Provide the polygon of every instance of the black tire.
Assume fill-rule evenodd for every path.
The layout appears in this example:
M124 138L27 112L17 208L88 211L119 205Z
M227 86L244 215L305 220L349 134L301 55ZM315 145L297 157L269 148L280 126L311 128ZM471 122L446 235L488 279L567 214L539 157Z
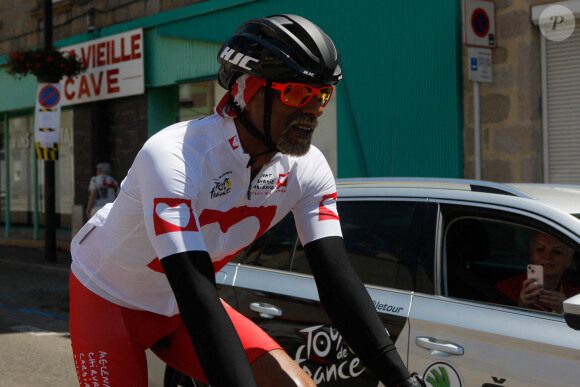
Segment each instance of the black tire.
M166 364L166 366L164 377L164 387L209 387L209 385L195 380L185 375Z

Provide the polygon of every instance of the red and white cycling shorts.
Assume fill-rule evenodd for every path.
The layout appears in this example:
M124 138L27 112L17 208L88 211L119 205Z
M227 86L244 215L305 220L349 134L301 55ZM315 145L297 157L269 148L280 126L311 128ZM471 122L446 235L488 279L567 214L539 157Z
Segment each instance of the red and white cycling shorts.
M147 386L147 363L145 350L150 348L166 363L183 373L197 380L207 383L186 329L179 315L169 317L149 312L129 309L114 304L96 295L81 284L71 272L70 281L70 332L77 375L81 386ZM281 347L259 327L222 301L227 312L241 340L250 364L265 353ZM153 346L163 339L164 346Z

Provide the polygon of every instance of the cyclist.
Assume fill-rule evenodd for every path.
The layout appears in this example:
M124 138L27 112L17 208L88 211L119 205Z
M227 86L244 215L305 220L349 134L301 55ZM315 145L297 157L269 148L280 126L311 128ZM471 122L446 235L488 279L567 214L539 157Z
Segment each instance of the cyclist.
M279 15L246 21L219 51L219 83L229 91L217 106L217 114L202 119L175 124L151 137L135 158L115 202L102 208L72 240L71 307L70 333L80 385L90 384L146 386L147 380L145 349L150 348L164 361L182 373L215 386L253 386L315 385L305 372L260 328L218 299L214 274L241 250L292 211L324 305L332 320L356 353L386 386L421 386L425 382L408 372L377 315L363 284L348 263L336 208L336 189L331 171L320 151L310 144L312 133L342 74L335 45L323 31L301 16Z

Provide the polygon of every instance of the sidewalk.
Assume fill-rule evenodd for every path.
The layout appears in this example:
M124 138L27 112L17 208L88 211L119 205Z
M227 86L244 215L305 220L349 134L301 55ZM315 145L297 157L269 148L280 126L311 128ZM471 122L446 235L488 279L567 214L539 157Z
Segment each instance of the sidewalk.
M55 252L56 258L56 262L49 262L45 260L44 241L44 236L42 231L37 239L34 240L32 230L28 229L11 229L11 234L10 238L6 238L4 228L0 228L0 267L7 266L56 274L69 275L71 261L69 248L70 240L70 232L58 230L57 235L56 248Z

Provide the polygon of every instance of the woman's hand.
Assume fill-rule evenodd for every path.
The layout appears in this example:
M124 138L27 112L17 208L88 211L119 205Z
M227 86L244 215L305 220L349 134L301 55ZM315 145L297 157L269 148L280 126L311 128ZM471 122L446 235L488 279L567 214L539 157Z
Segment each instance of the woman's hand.
M542 294L539 297L539 303L549 307L553 311L557 313L563 313L563 301L567 298L563 293L553 290L544 290Z
M537 284L536 280L532 279L527 279L523 281L522 288L519 298L518 306L523 307L530 308L534 304L539 302L540 297L543 293L543 288Z
M518 306L529 308L535 304L541 304L549 308L549 311L553 311L557 313L562 313L563 309L563 301L567 298L563 293L553 290L544 290L543 287L539 286L534 279L527 279L523 281Z

